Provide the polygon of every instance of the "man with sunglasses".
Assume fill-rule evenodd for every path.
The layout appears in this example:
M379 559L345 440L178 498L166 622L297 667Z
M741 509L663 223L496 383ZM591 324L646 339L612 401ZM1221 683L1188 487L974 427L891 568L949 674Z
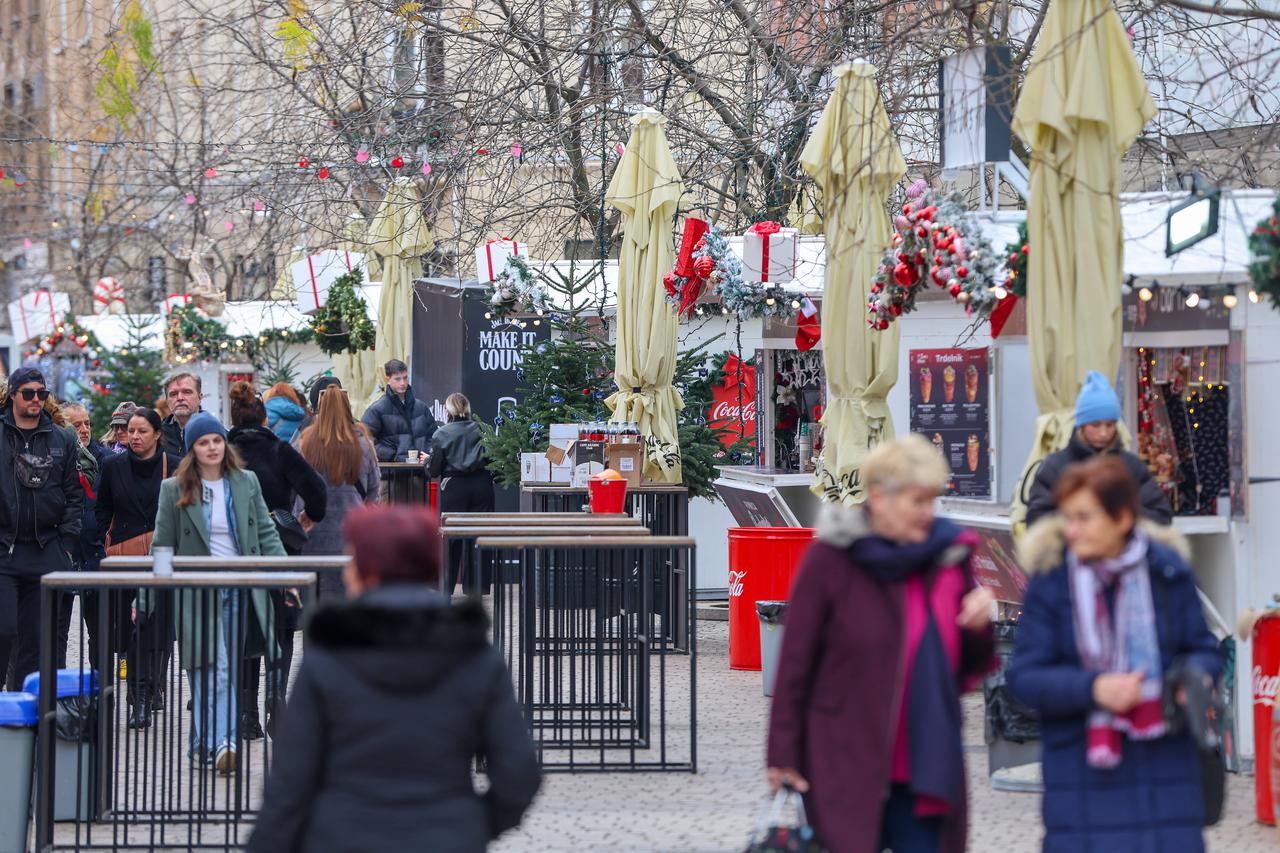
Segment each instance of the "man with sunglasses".
M54 425L44 406L49 394L43 375L33 367L21 367L10 373L0 413L0 662L8 662L12 652L16 654L9 689L16 689L24 677L38 668L41 633L39 599L40 577L48 572L72 569L71 556L78 543L84 494L78 475L78 440L73 432Z

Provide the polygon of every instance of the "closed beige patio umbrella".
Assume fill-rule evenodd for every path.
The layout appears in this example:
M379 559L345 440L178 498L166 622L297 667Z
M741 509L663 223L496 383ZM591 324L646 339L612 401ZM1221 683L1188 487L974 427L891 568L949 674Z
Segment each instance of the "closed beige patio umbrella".
M393 181L368 229L367 242L370 250L381 256L383 277L377 318L376 365L383 365L390 359L409 361L412 347L413 282L424 274L420 256L432 250L434 241L423 217L421 195L411 179L401 177Z
M900 328L896 322L883 332L869 328L866 308L873 279L892 230L885 206L889 193L905 173L905 163L891 129L875 80L875 67L862 61L838 66L835 90L801 155L801 165L823 190L826 261L823 306L823 357L828 389L827 405L823 415L824 445L811 489L825 499L853 506L865 498L859 474L861 462L872 447L895 434L886 399L898 376Z
M1122 325L1123 236L1119 202L1123 156L1156 110L1121 21L1110 0L1052 0L1014 116L1013 129L1031 150L1028 243L1027 315L1030 358L1034 390L1039 411L1032 450L1011 513L1016 526L1025 516L1024 497L1041 459L1066 445L1074 428L1074 402L1086 373L1092 369L1114 379L1119 368Z
M619 390L606 400L615 421L638 423L646 440L644 474L671 484L683 481L676 415L684 404L673 384L677 355L677 316L666 300L662 277L673 268L672 220L684 187L664 134L665 117L649 109L633 116L631 136L606 193L607 202L624 214L625 222L618 272L615 382Z

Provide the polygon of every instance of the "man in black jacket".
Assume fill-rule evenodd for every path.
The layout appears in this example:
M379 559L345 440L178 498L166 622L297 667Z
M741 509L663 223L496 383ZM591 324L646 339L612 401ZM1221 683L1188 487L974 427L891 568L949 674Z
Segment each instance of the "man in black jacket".
M187 449L185 444L184 433L186 425L192 416L201 411L202 385L200 377L188 372L181 372L169 376L165 381L165 397L169 405L170 415L164 419L162 427L163 439L163 449L180 457L185 455Z
M386 387L385 395L367 409L361 420L371 430L379 462L407 461L409 450L416 450L426 454L430 449L432 437L438 426L428 405L416 398L409 382L407 365L402 361L393 359L385 365Z
M49 572L72 569L71 555L78 548L84 492L79 478L77 437L72 433L55 425L43 406L49 394L42 374L34 368L20 367L10 375L0 410L0 661L7 665L11 652L16 654L10 689L16 689L24 677L38 668L41 632L39 599L40 577Z
M1172 522L1173 512L1163 492L1142 460L1124 449L1118 434L1117 424L1121 417L1120 401L1109 381L1100 373L1092 370L1086 378L1077 401L1076 414L1076 428L1066 448L1046 457L1037 471L1028 497L1026 521L1028 526L1056 510L1053 492L1064 471L1072 464L1083 462L1101 453L1114 453L1125 462L1139 488L1144 518L1165 526Z

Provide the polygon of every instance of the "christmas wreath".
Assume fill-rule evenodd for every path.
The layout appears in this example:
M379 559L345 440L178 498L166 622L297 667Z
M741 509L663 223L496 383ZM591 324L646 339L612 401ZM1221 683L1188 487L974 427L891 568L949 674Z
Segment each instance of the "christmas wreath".
M869 325L884 330L901 315L915 310L917 296L931 284L945 291L971 314L977 312L981 318L989 315L999 298L996 288L997 259L988 240L968 214L959 195L942 197L929 189L923 180L918 180L907 189L907 201L894 219L894 233L890 250L886 252L872 284L872 295L868 301Z
M541 315L551 308L548 289L537 280L524 257L510 256L504 270L489 286L488 300L491 307L491 314L499 318L504 318L512 314L535 312Z
M28 358L37 358L56 353L56 349L65 342L70 342L78 348L79 353L90 359L93 367L101 367L99 352L101 345L99 340L94 332L80 325L73 314L67 314L53 332L41 338L35 346L23 354Z
M1248 269L1256 291L1269 297L1274 308L1280 309L1280 196L1278 196L1268 217L1260 221L1249 238L1249 247L1253 258Z
M675 307L679 316L688 317L699 311L697 303L708 289L720 299L723 313L731 313L746 319L768 316L787 317L794 315L798 303L787 295L778 293L772 284L746 282L743 277L741 261L730 247L726 236L714 225L692 217L686 220L680 249L674 269L663 277L668 302Z
M359 267L336 279L330 286L325 304L311 319L310 326L320 349L327 354L356 353L374 348L376 337L375 328L368 315L368 305L358 290L363 279L361 271Z

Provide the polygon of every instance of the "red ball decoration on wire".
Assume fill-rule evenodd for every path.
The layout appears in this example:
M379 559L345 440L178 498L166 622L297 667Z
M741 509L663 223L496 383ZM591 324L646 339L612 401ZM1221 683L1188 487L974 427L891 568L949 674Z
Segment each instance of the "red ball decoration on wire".
M309 159L305 156L301 156L298 161L298 169L305 169L309 167Z
M330 174L329 168L323 166L318 169L317 173L317 177L322 180L327 179Z
M405 164L403 157L397 156L392 159L391 164L392 167L398 169L402 168Z

